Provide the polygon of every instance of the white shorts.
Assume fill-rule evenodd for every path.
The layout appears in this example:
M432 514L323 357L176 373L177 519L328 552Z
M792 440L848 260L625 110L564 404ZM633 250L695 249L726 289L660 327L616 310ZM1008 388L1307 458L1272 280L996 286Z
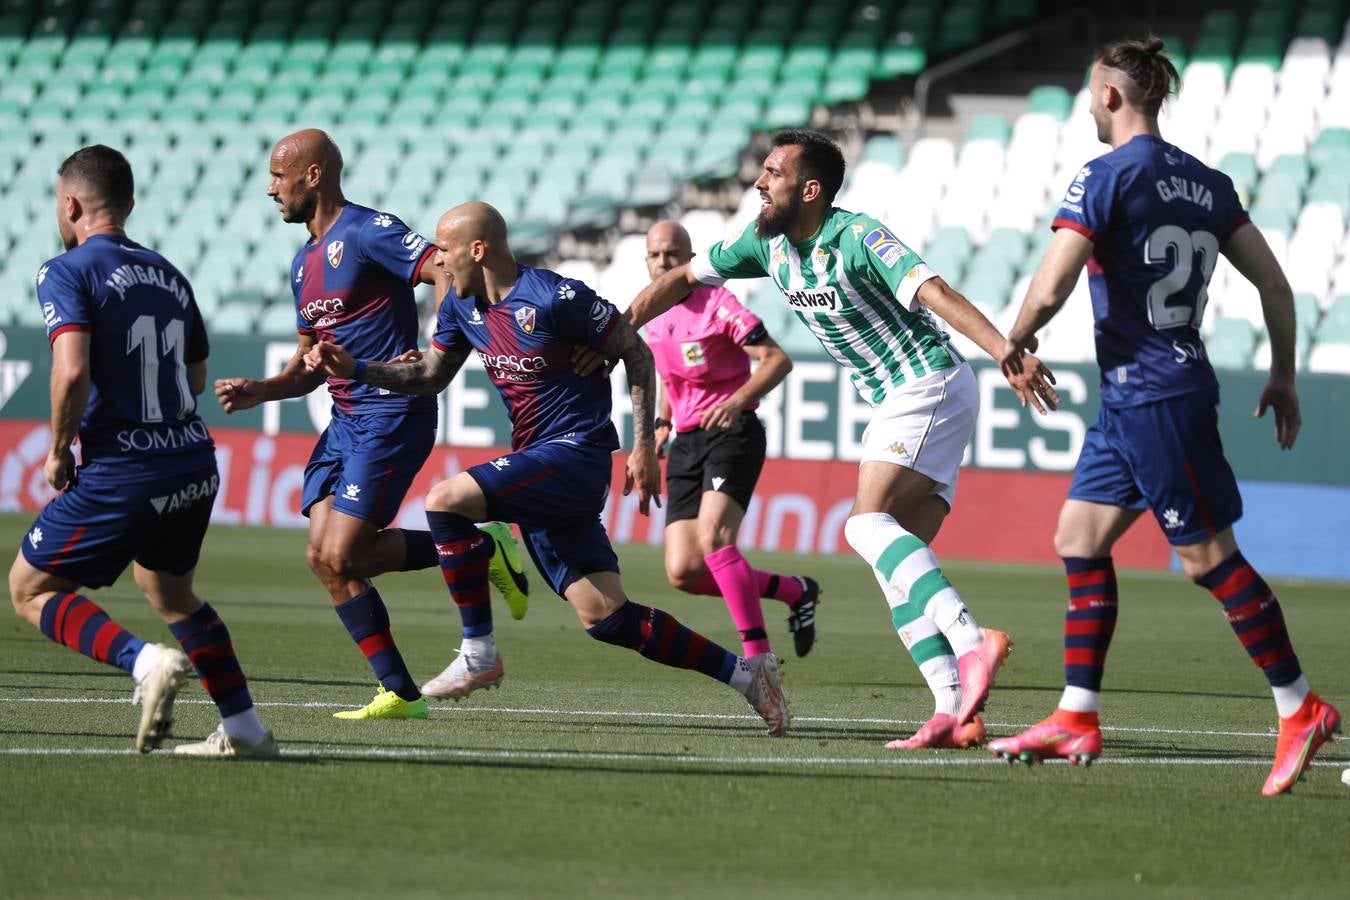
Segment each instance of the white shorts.
M903 387L875 410L862 438L863 462L885 462L911 469L937 482L934 490L951 508L959 469L972 434L979 406L977 381L969 364L963 362L952 368L937 372Z

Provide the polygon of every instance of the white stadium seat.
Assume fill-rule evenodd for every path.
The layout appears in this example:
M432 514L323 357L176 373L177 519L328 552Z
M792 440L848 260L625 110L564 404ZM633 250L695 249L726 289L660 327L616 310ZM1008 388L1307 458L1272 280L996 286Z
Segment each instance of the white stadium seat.
M1312 348L1308 361L1308 368L1309 372L1325 373L1350 374L1350 344L1330 343L1317 343Z

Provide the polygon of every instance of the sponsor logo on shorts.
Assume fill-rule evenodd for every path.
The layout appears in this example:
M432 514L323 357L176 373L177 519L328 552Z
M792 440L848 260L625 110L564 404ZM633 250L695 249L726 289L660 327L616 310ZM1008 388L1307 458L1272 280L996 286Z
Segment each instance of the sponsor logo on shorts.
M836 289L831 286L821 288L810 288L794 290L785 290L783 293L787 303L791 306L803 309L812 310L827 309L832 311L838 308L839 297Z
M1180 514L1175 508L1167 508L1163 514L1163 520L1164 528L1168 530L1174 530L1178 528L1183 527L1185 523Z
M893 442L885 449L890 453L902 457L908 457L910 456L909 452L903 443L896 441L898 442Z
M905 249L898 239L883 227L878 227L869 232L863 239L864 244L883 264L889 268L893 267L904 255Z
M40 527L36 527L28 536L28 539L31 546L36 549L43 539L43 533Z
M343 255L343 251L344 245L343 241L339 240L328 244L326 250L327 258L331 266L336 269L340 265Z
M192 505L200 500L206 499L216 496L219 484L219 475L214 475L197 483L192 483L172 494L151 498L150 502L158 514L176 511Z
M361 491L361 487L357 484L348 482L342 495L342 499L353 501L359 501L359 495Z
M515 310L514 316L520 328L527 334L532 334L535 328L536 318L536 310L532 307L523 307Z

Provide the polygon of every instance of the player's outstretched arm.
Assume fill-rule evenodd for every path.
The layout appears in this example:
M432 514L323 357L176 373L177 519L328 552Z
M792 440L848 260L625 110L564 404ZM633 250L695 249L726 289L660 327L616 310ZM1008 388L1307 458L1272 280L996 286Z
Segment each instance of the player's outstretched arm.
M701 284L693 273L692 267L687 263L665 273L653 281L636 296L624 314L626 321L635 329L639 328L685 299L689 294Z
M1060 228L1055 233L1043 259L1033 278L1014 325L1000 351L993 355L1006 373L1020 371L1024 352L1034 352L1038 345L1035 335L1052 319L1070 295L1093 250L1093 242L1080 233L1068 228Z
M332 377L352 379L356 382L404 394L423 395L435 395L444 390L467 358L469 350L443 350L433 344L416 359L409 359L407 352L391 362L357 360L338 344L327 342L318 342L305 357L305 364L313 371Z
M216 380L214 390L218 400L227 413L249 409L265 402L299 397L309 394L325 380L323 374L307 370L304 361L305 354L316 344L312 334L299 334L296 352L279 374L266 379L228 378Z
M790 357L772 338L766 335L763 340L751 345L746 345L742 348L757 364L749 379L729 397L706 410L701 417L700 426L705 429L730 429L743 409L761 399L784 380L793 367Z
M619 317L601 349L606 357L624 360L633 410L634 445L628 460L624 494L629 495L636 484L639 494L639 511L645 515L649 514L649 505L653 498L660 507L660 472L654 436L654 412L656 397L656 378L654 360L651 352L632 326L623 317Z
M685 264L662 275L642 290L622 315L635 330L685 299L700 283L694 276L689 265ZM598 350L579 343L572 353L571 360L578 375L587 376L602 368L610 372L617 361L617 357L607 355L602 348Z
M75 469L75 462L71 447L78 433L78 428L88 401L91 385L90 357L91 339L89 332L72 330L58 334L52 344L53 356L50 386L52 443L44 468L44 474L49 484L56 490L62 490L70 485Z
M917 299L959 332L972 340L994 359L999 362L1006 342L1003 336L981 311L959 292L952 288L941 277L933 277L924 282L917 291ZM1024 409L1029 403L1041 414L1058 406L1059 396L1052 386L1055 382L1054 375L1040 360L1028 353L1019 352L1019 366L1017 372L1004 372Z
M1263 316L1269 334L1272 356L1269 378L1260 396L1255 415L1262 418L1267 408L1274 409L1276 439L1282 449L1291 449L1301 426L1301 414L1295 385L1296 357L1296 324L1292 290L1277 260L1257 227L1248 223L1236 230L1221 250L1244 277L1257 288L1261 299Z

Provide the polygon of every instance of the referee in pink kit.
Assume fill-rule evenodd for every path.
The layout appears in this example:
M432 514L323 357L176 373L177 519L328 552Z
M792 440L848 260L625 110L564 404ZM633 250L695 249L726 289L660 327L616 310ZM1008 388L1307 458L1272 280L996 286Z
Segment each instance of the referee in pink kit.
M815 641L815 612L821 590L814 578L769 573L752 568L736 545L737 535L765 459L766 443L764 427L754 412L759 400L782 381L793 366L787 354L768 334L763 322L723 287L697 287L684 301L648 323L644 331L664 387L655 436L659 447L675 432L668 454L665 565L670 584L690 594L722 596L741 637L746 657L770 651L760 599L769 597L789 606L788 625L798 657L808 654ZM675 222L654 224L646 236L646 263L652 280L693 258L689 233ZM758 363L752 375L750 359Z

